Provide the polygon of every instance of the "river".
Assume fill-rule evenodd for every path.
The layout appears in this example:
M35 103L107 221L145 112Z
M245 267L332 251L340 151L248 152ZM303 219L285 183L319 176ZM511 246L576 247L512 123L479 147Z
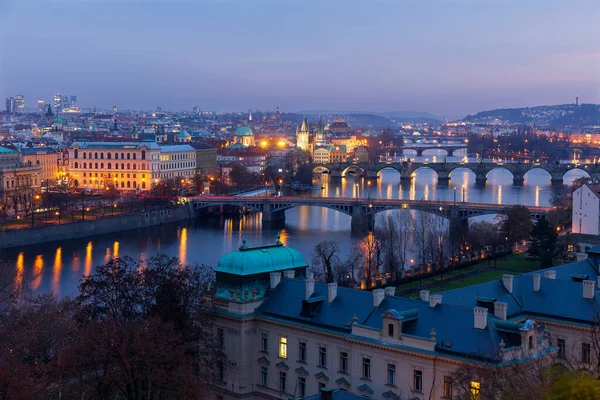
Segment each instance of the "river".
M202 263L215 266L222 255L237 248L245 236L249 245L274 242L278 231L262 229L260 214L252 214L239 218L216 218L206 221L194 220L141 230L45 244L5 250L0 255L4 262L4 268L14 269L17 282L26 281L32 290L39 293L51 292L59 296L75 296L82 276L91 273L95 267L117 256L148 257L161 252L171 256L177 256L185 263ZM486 187L475 187L475 175L469 170L456 170L451 176L450 186L437 185L437 176L432 170L422 169L417 172L410 185L401 185L398 172L386 169L380 173L380 178L369 185L367 181L349 177L336 182L324 176L322 180L323 190L305 194L311 196L416 199L453 201L456 192L456 201L463 201L502 204L549 205L552 190L549 174L542 170L532 170L526 174L524 186L513 186L511 173L500 168L489 173ZM350 217L330 209L314 207L299 207L286 211L285 227L281 232L281 239L286 245L298 249L309 263L314 245L321 240L336 240L345 253L353 245L350 233ZM565 175L565 184L569 184L573 179L585 175L584 171L573 170Z

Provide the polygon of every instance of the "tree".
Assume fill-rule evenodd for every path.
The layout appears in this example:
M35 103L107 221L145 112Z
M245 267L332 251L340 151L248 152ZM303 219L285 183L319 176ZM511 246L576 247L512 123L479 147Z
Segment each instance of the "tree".
M401 239L400 236L400 213L391 213L387 215L379 217L376 225L378 225L382 236L385 255L383 263L384 271L390 274L390 276L396 279L402 274L399 270L399 247Z
M547 268L552 267L552 262L554 254L556 250L557 234L556 230L552 227L546 219L539 219L531 231L531 242L528 251L530 255L538 260L540 264L540 268Z
M497 245L502 242L500 239L500 233L497 225L486 221L480 221L474 223L469 226L468 241L471 246L476 250L480 250L487 246L491 246L494 252Z
M383 263L383 242L382 234L376 231L374 232L369 232L365 238L360 242L359 246L362 256L362 277L365 282L365 286L368 288L373 286L375 279L380 273L380 268Z
M339 246L337 242L329 240L317 242L314 248L313 253L312 266L315 273L315 276L318 280L330 283L335 281L334 274L334 270L336 270L340 262L339 257Z
M303 164L298 167L298 168L294 178L299 181L303 184L312 184L313 169L311 164Z
M425 267L428 261L430 236L432 230L433 218L432 214L425 212L418 212L416 217L414 233L415 235L416 244L419 254L419 265L421 268Z
M507 239L509 243L513 243L528 239L532 229L533 225L531 218L531 214L528 208L522 205L513 205L506 210L505 213L500 216L500 222L501 231Z

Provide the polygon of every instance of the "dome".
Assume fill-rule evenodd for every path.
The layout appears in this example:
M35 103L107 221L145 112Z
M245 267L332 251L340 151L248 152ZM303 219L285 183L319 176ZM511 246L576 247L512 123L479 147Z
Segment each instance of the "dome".
M349 125L343 120L336 120L330 125L330 129L350 129Z
M60 116L58 115L56 115L53 120L54 123L61 123L63 122Z
M243 125L238 127L235 133L235 136L241 137L246 136L253 136L253 133L250 127L246 125Z
M221 257L214 272L231 274L243 276L268 273L287 270L309 266L300 252L294 249L284 246L279 240L273 244L251 247L246 247L244 239L244 243L238 251L231 252Z

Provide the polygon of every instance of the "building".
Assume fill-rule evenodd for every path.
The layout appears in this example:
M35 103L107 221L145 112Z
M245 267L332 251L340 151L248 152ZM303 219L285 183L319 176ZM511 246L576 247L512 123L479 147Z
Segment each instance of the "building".
M351 131L351 129L349 125L342 119L336 119L338 120L334 120L334 122L329 125L329 130L328 128L329 133L335 134L338 135L349 135Z
M313 142L312 137L307 120L308 119L304 118L301 124L296 131L296 146L300 149L308 152L312 155L313 146Z
M50 147L35 147L31 148L25 147L21 149L22 160L26 166L39 166L40 170L39 174L40 180L40 185L43 187L47 187L53 184L58 178L59 169L62 159L62 154Z
M302 398L318 394L325 388L337 389L367 398L380 399L421 398L423 393L429 393L432 399L452 398L452 373L466 363L484 363L502 368L505 361L517 359L524 364L542 357L551 349L547 332L534 320L527 319L523 322L509 321L490 312L487 306L462 307L442 302L442 296L423 291L421 299L405 299L394 295L395 288L377 289L371 292L338 287L336 283L324 284L315 282L302 255L297 251L284 246L279 237L273 244L250 247L244 240L239 250L223 256L216 267L215 316L215 332L225 352L237 367L230 371L219 368L220 382L214 383L223 399L277 399ZM470 381L473 396L478 396L482 383Z
M175 137L175 142L180 143L187 143L191 142L192 138L192 137L189 133L182 129L180 133L178 133Z
M69 100L69 104L70 108L75 108L77 105L77 96L75 95L71 95Z
M354 160L358 162L365 163L369 162L369 154L368 147L364 146L359 146L355 148L354 153L355 151Z
M40 177L40 167L35 165L25 165L22 160L21 154L15 150L3 147L0 147L0 190L34 189L33 190L39 189L41 180Z
M25 108L25 99L23 95L19 94L14 97L15 109L16 112L23 112Z
M159 145L152 141L136 142L96 142L84 140L77 140L69 148L69 174L76 187L100 191L112 184L124 191L151 190L151 182L158 182L163 173L159 165L164 162L160 159L161 151Z
M588 183L586 183L573 192L572 197L572 233L595 235L600 235L600 185Z
M201 176L213 176L218 172L217 165L217 150L203 142L193 142L189 144L196 150L196 175Z
M318 123L315 135L315 146L325 146L326 144L325 126L323 121L322 116L321 116Z
M54 97L54 110L58 113L62 111L62 110L67 106L63 104L63 96L59 93L57 93Z
M341 145L343 146L335 145L337 146L330 146L328 147L329 151L329 162L332 163L336 163L345 162L347 153L345 146Z
M160 159L159 168L155 177L159 179L192 179L196 174L196 151L192 146L185 144L180 144L176 145L160 145Z
M13 97L7 97L6 100L6 104L5 109L7 113L13 113L16 111L15 98Z
M37 104L38 112L41 112L39 113L43 114L46 107L45 106L45 101L43 100L37 100Z
M328 163L330 159L329 150L327 147L319 147L314 149L313 154L313 162L316 164L324 164Z
M231 146L241 148L254 146L255 142L254 135L251 128L247 125L240 125L236 130L234 137L234 144Z

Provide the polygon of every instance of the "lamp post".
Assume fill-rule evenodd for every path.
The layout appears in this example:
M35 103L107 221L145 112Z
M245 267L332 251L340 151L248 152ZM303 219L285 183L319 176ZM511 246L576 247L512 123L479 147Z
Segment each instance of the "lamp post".
M456 187L454 187L454 192L453 190L454 198L454 206L456 206Z
M466 186L464 185L462 185L462 201L464 204L465 200L465 194Z
M371 186L371 182L370 180L366 183L368 183L368 199L370 203L370 199L371 195L370 197Z
M358 183L355 183L355 189L356 187L355 195L356 201L358 201L359 185Z

